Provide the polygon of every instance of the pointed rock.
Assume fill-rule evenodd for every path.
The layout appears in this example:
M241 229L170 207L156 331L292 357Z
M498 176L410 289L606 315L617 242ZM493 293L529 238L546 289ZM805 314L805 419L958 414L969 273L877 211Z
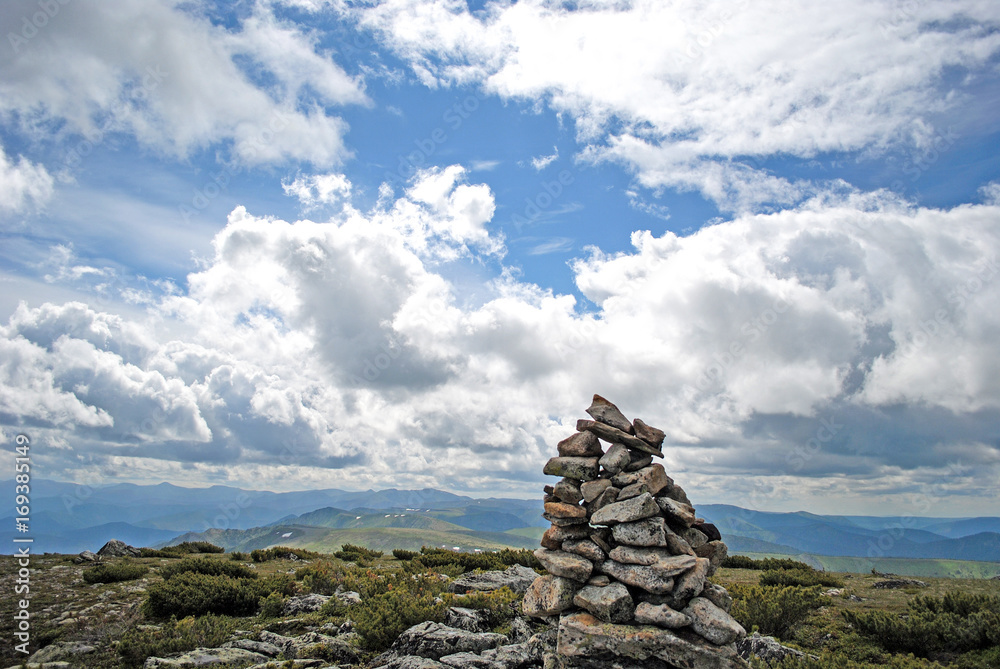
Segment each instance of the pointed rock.
M578 591L573 600L573 604L588 611L598 618L606 622L628 623L633 619L634 604L626 587L620 583L611 583L605 587L593 586L587 586Z
M691 525L707 536L709 541L722 540L721 534L717 527L713 524L702 521L703 522L697 522Z
M624 467L622 471L629 472L633 472L652 464L652 456L645 453L630 450L630 455L631 459L629 464Z
M581 432L586 431L591 432L600 438L612 443L620 443L634 450L641 451L657 457L663 457L662 453L642 440L619 429L598 421L578 420L576 429Z
M565 457L599 457L603 455L603 451L596 434L589 432L578 431L577 433L559 442L557 446L559 455Z
M633 428L631 424L621 411L615 405L599 395L594 394L591 406L585 411L596 420L616 428L628 434L633 434Z
M661 450L665 435L663 431L647 425L640 419L635 419L633 423L635 435L656 449Z

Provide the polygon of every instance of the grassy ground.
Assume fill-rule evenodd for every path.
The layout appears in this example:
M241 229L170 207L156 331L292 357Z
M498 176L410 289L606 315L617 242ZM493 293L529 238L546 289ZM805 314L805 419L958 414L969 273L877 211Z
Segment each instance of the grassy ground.
M835 572L870 573L872 569L881 572L919 578L926 577L951 578L987 579L1000 575L1000 562L991 562L939 559L895 558L871 558L828 556L808 554L794 555L740 552L738 553L755 559L770 558L791 558L805 562L818 569Z

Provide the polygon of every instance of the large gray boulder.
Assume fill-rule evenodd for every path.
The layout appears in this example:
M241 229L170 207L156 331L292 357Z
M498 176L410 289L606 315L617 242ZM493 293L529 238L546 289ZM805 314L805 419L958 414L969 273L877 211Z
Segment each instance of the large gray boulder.
M193 668L222 666L236 664L244 665L249 662L261 663L269 660L267 656L238 648L198 648L191 651L171 655L167 658L150 657L146 659L142 669L189 669Z
M116 539L109 540L96 554L101 557L141 557L141 552L138 548L128 545L121 541Z
M795 649L784 646L773 637L767 636L761 636L758 632L754 633L736 642L736 649L740 656L746 660L756 657L769 662L778 662L789 656L800 658L804 657L804 653Z
M487 649L506 644L509 640L506 636L494 633L474 633L427 620L402 632L385 655L404 656L416 656L437 660L444 656L462 652L479 653Z
M478 574L467 574L456 579L448 585L448 590L453 593L464 593L470 591L483 591L487 592L497 590L506 587L517 594L523 594L539 575L532 569L519 565L515 565L503 571L491 571Z

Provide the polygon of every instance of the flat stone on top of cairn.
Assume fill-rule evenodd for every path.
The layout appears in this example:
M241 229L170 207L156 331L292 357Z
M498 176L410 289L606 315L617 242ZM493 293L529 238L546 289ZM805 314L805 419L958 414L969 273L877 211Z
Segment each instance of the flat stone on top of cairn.
M587 412L594 420L579 420L576 433L557 443L558 455L547 462L543 473L562 478L553 486L546 486L545 517L552 522L535 554L551 575L538 577L524 599L523 612L534 617L560 616L555 666L572 669L581 662L600 661L630 665L654 657L672 666L688 666L698 669L746 669L747 665L734 650L734 643L747 632L727 613L732 599L724 588L707 580L728 552L716 527L699 519L684 490L652 458L661 458L665 433L637 418L630 421L616 405L596 394Z

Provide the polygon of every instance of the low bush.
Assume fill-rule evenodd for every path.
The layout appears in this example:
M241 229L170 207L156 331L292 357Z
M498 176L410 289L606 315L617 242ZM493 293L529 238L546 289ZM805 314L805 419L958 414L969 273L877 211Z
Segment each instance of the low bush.
M504 570L516 564L536 569L542 568L531 550L505 549L492 553L463 553L437 548L429 548L425 547L421 549L421 554L404 564L403 568L413 572L421 572L431 568L455 565L459 566L465 571L471 571L476 569L487 570Z
M401 589L389 591L363 599L362 603L353 607L350 614L354 625L354 630L360 635L363 648L374 651L382 651L388 648L403 631L416 624L425 621L441 622L449 605L446 600L430 593L418 594Z
M906 614L897 614L881 611L843 612L845 619L862 635L870 638L888 651L910 653L923 657L942 652L957 653L986 650L1000 645L1000 597L951 592L940 598L919 596L910 601Z
M761 634L786 637L792 628L807 617L810 611L822 605L820 587L805 588L794 586L735 585L730 586L729 590L734 599L730 613L748 632L756 628Z
M296 570L294 578L302 583L302 588L308 592L332 596L345 573L343 568L327 560L320 560Z
M200 574L217 576L222 575L234 578L256 579L258 575L255 571L244 565L219 560L199 559L186 559L176 563L169 564L162 568L160 573L164 580L169 580L178 574L190 572Z
M771 662L755 658L751 660L750 664L753 669L944 669L940 664L910 655L904 656L897 655L876 663L858 662L845 657L841 654L827 653L815 659L808 656L800 658L790 656L781 661Z
M319 558L320 554L315 552L299 548L293 548L280 546L264 549L258 549L251 551L250 556L253 561L257 563L265 562L276 559L296 559L309 560Z
M781 569L779 570L768 570L761 574L759 584L763 586L799 586L808 587L818 585L830 587L844 587L843 581L835 575L810 569Z
M406 561L411 560L420 555L420 553L416 551L412 551L401 549L394 549L392 552L393 557L397 559L402 561Z
M722 560L721 567L732 568L762 570L814 570L811 566L803 562L787 558L766 558L758 560L742 555L731 555Z
M156 558L179 559L184 557L185 553L175 552L169 552L162 550L143 547L139 549L141 558Z
M164 547L164 551L187 553L220 554L225 552L224 548L205 541L198 541L194 542L185 542L172 546Z
M160 626L144 626L131 628L123 636L117 648L124 667L130 669L142 667L146 659L151 656L162 657L170 653L188 651L200 647L217 647L230 638L236 627L235 622L229 618L209 614L198 618L189 617L179 620L173 619Z
M361 566L369 566L372 560L383 556L383 552L369 549L359 546L348 544L343 544L340 551L336 551L333 555L339 559L350 562L354 562Z
M211 613L238 616L249 616L257 613L262 600L272 593L290 594L294 593L294 584L286 575L279 575L263 578L235 578L224 575L215 575L186 571L173 575L170 579L150 586L142 611L151 618L185 617L191 615L197 616Z
M118 562L103 564L87 569L83 573L83 579L88 583L109 583L133 580L140 578L149 571L148 567L126 559Z
M235 551L230 554L230 560L235 561L245 561L250 559L248 553L237 551Z
M283 616L285 602L285 598L281 593L273 592L261 600L259 615L263 618L276 618Z

